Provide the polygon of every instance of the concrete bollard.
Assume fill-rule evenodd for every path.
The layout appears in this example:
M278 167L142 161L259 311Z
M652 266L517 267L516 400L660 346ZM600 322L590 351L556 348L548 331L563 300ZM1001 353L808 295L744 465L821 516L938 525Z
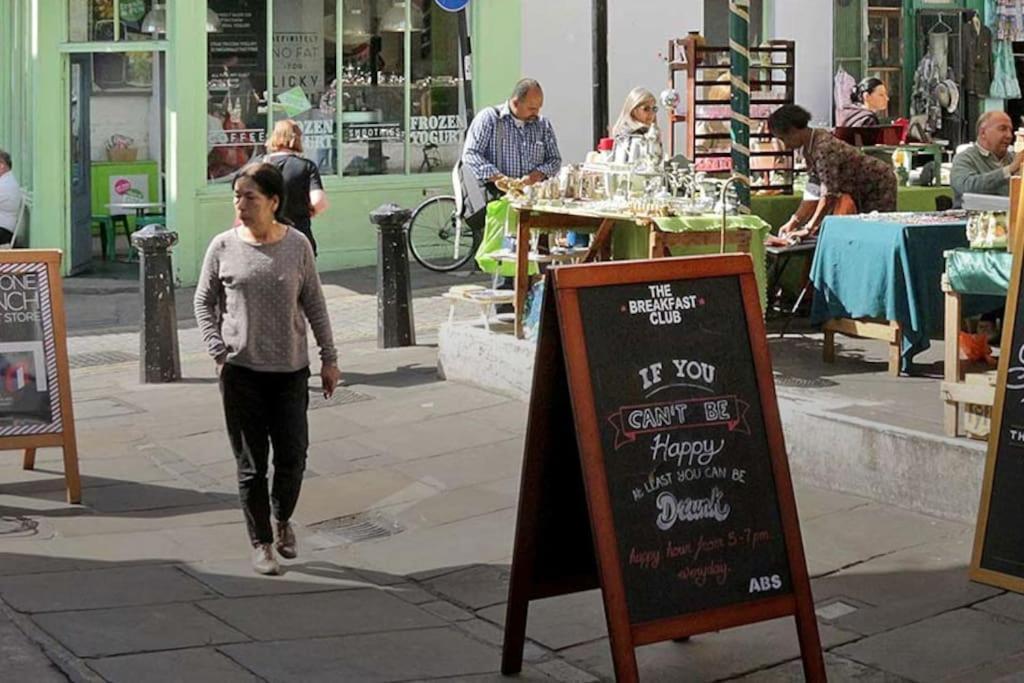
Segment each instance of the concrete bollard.
M384 204L370 213L370 220L378 229L377 294L378 300L377 331L378 348L387 348L416 345L408 258L407 225L412 212L393 204Z
M181 376L173 277L169 250L178 240L176 232L166 230L161 225L151 224L131 235L131 243L140 252L140 290L143 319L140 334L140 382L145 383L160 383L180 380Z

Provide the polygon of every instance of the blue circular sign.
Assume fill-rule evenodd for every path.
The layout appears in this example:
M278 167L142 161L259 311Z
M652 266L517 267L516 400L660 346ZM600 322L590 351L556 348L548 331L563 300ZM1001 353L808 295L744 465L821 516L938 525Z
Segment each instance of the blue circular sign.
M462 10L469 5L469 0L435 0L436 4L443 9L450 12L457 12Z

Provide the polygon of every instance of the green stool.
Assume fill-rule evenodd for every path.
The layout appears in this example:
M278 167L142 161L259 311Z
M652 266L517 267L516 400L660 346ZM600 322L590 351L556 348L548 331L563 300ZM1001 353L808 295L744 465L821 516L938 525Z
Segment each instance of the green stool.
M114 224L114 217L107 215L92 215L90 223L92 225L98 223L100 228L101 250L102 259L111 261L115 259L116 255L116 234Z

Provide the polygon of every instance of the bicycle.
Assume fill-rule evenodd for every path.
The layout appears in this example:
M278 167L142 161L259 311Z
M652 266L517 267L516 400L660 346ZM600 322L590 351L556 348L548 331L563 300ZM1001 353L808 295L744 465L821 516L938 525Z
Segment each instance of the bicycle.
M462 217L463 210L459 166L457 162L452 172L453 194L430 197L416 207L411 216L408 229L408 238L410 250L416 261L429 270L437 272L449 272L459 269L473 258L483 238L483 230L471 228Z

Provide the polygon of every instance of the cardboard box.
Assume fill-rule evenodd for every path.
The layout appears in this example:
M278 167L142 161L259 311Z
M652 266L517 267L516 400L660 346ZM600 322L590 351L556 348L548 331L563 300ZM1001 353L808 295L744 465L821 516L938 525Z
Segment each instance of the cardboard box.
M133 147L127 148L110 148L107 150L108 160L116 162L132 162L137 159L138 149Z

